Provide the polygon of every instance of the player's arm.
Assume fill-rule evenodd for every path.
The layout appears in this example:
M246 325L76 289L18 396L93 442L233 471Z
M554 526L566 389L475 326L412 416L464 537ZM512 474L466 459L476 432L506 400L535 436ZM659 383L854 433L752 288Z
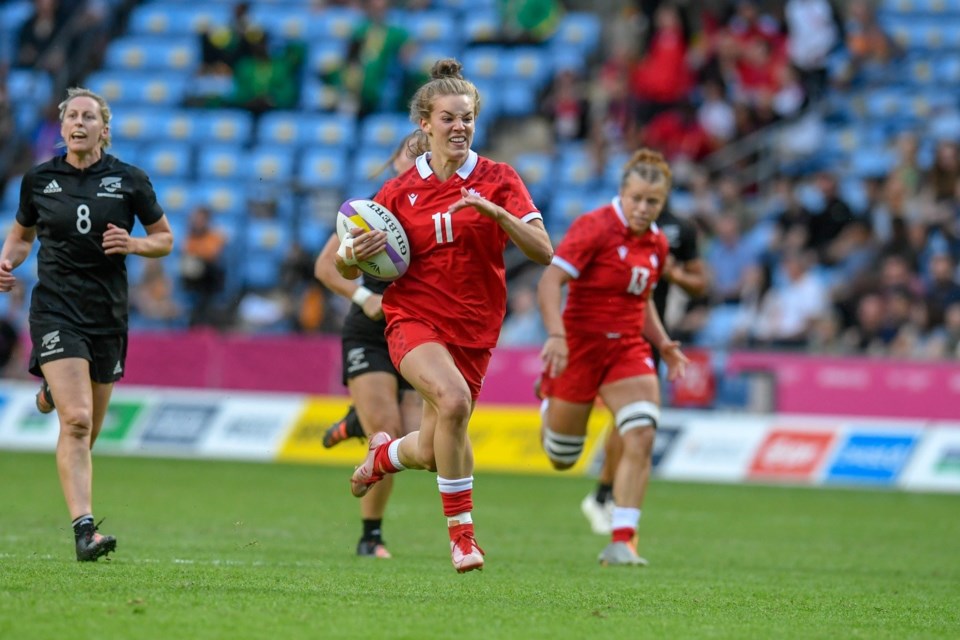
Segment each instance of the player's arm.
M699 258L683 262L672 261L664 273L664 278L670 283L678 286L692 297L698 298L706 294L710 282L704 261Z
M538 284L537 293L542 320L548 336L541 353L541 359L544 363L544 368L550 377L556 377L565 369L568 359L568 351L565 328L563 323L561 307L563 286L573 278L569 273L555 264L550 264L543 273Z
M337 253L340 243L337 235L333 234L323 248L316 260L314 267L314 275L322 284L335 293L359 305L367 316L375 320L382 317L382 296L371 291L365 287L353 281L360 275L357 266L345 267L346 271L352 269L358 273L354 278L349 278L340 272L337 262Z
M27 227L14 220L0 252L0 292L9 292L16 283L16 279L11 272L24 261L29 255L36 236L36 226Z
M147 235L143 237L132 237L127 230L110 223L109 222L103 236L102 245L106 255L126 255L133 254L148 258L159 258L170 254L173 246L173 232L165 215L154 223L144 226Z
M525 222L512 214L502 207L478 195L472 193L462 186L461 191L461 199L451 205L448 210L450 214L467 207L472 207L483 215L496 221L499 225L528 258L542 265L549 265L553 256L553 249L549 235L540 219L535 219Z
M668 380L674 380L684 375L686 365L689 361L680 349L680 343L671 339L665 330L655 304L653 304L652 294L648 297L645 312L645 321L643 329L643 336L649 343L655 347L668 366Z

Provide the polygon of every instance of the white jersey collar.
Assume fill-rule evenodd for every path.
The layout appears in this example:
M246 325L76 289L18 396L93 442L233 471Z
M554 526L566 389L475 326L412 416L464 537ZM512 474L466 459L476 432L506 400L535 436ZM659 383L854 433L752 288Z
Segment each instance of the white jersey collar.
M456 172L462 179L466 180L477 166L479 158L478 154L474 150L469 150L467 160ZM422 179L426 180L434 173L429 163L431 156L431 152L427 152L416 158L416 167Z

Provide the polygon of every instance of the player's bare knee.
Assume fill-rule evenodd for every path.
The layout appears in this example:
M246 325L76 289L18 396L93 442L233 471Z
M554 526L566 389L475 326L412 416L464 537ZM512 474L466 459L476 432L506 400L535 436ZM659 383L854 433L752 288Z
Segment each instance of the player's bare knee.
M436 403L438 414L443 418L451 422L467 425L472 409L472 399L468 390L451 389L443 393L439 394Z
M92 430L92 417L90 412L86 410L76 410L68 408L62 408L59 414L61 422L60 429L63 434L69 437L79 439L85 439L91 436Z
M557 433L544 425L542 433L542 443L544 450L554 469L560 471L569 469L576 465L582 453L586 439L586 435L567 435Z

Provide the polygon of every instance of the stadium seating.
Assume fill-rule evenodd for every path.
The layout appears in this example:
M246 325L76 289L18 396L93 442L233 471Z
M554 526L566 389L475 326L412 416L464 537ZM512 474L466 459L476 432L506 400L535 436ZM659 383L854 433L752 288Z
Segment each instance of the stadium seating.
M145 36L128 36L116 39L107 47L104 63L105 68L138 71L161 69L160 70L192 71L200 61L200 43L195 35L149 37Z

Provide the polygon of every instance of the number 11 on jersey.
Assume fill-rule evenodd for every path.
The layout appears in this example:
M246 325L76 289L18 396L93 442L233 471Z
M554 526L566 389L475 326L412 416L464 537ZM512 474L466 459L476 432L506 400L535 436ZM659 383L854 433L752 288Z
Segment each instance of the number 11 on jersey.
M454 237L452 222L452 217L449 212L435 213L432 217L435 224L436 244L441 244L452 241Z

